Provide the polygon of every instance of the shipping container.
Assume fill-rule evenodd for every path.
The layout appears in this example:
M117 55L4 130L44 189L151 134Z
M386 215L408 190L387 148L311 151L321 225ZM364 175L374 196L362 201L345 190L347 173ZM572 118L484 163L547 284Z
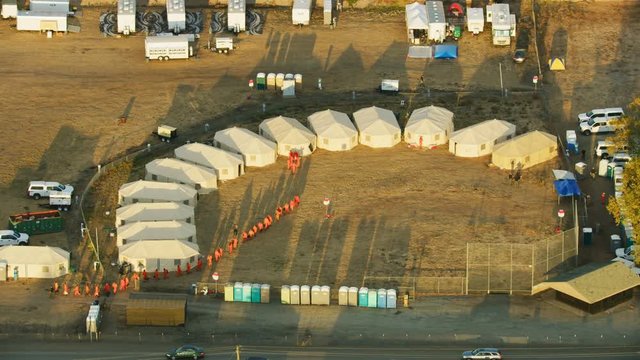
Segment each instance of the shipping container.
M19 31L42 31L67 32L67 13L58 12L26 11L18 11L16 29Z
M69 0L29 0L29 10L33 12L52 12L61 13L66 16L70 10L70 4Z
M51 211L35 212L12 215L9 218L9 228L18 232L26 233L30 235L59 232L64 230L64 221L59 210L52 210Z

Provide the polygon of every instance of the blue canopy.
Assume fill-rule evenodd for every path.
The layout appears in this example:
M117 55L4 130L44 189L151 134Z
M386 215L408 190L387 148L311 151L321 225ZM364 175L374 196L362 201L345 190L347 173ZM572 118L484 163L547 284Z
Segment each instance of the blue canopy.
M457 45L437 45L435 46L434 57L436 59L457 59L458 55L458 49Z
M559 196L580 196L581 192L578 185L576 180L554 180L554 186Z

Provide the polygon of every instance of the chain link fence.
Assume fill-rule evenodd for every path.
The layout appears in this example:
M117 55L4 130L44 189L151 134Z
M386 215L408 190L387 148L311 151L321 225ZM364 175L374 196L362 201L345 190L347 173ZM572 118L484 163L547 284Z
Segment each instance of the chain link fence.
M419 297L429 296L464 295L466 290L466 282L465 277L450 277L406 276L404 277L364 276L362 286L370 288L390 288L397 289L399 298L402 295L408 294L410 299L413 300Z

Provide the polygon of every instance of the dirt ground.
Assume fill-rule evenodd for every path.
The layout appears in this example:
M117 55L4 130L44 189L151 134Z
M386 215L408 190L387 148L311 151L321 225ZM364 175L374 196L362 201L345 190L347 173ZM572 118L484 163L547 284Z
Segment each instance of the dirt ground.
M28 181L38 179L75 183L81 189L98 164L150 140L149 135L160 122L177 126L184 135L181 141L211 137L202 131L206 122L215 130L236 124L254 129L263 118L282 114L304 120L310 113L330 107L348 113L373 104L394 110L403 125L411 109L431 104L445 106L456 113L456 129L494 117L516 122L519 134L537 128L560 134L573 127L576 114L592 108L625 105L638 90L637 66L631 59L639 52L637 3L606 3L543 4L538 14L542 66L549 54L567 56L567 72L545 73L540 96L531 95L531 78L538 70L532 54L522 66L511 63L511 49L490 46L490 30L476 37L466 34L460 41L460 58L455 61L425 61L406 58L407 47L403 11L348 11L341 14L337 30L318 25L298 29L289 25L289 11L269 9L263 36L240 35L238 51L229 56L214 55L201 48L198 58L187 61L144 62L144 37L104 38L98 31L98 16L107 9L85 8L80 20L84 31L47 39L41 34L16 32L11 21L0 21L0 71L4 74L0 89L4 102L2 125L8 135L0 140L5 155L0 158L1 216L38 208L38 204L23 197ZM443 150L420 152L399 145L392 149L372 150L361 146L348 153L334 154L320 151L304 161L302 172L292 178L284 172L285 162L263 169L250 169L246 176L220 186L218 193L204 198L197 211L198 238L204 254L211 245L225 240L233 221L245 226L273 209L277 202L299 193L304 203L296 212L218 265L223 279L280 283L312 282L358 285L364 276L461 275L466 241L531 241L553 230L555 197L548 180L551 164L530 170L518 188L508 185L506 173L487 167L488 159L456 159ZM288 72L304 74L304 87L296 99L282 99L274 93L250 92L246 83L258 72ZM33 244L50 244L73 250L77 259L84 248L79 242L77 211L69 215L67 233L33 237ZM403 94L398 97L380 97L373 90L382 78L400 79ZM335 217L323 221L323 197L330 196ZM500 63L509 98L500 99ZM522 18L531 14L528 0L517 8ZM123 113L130 119L119 127L115 120ZM114 248L105 247L104 254L112 260ZM324 90L315 90L315 83L321 76ZM3 302L14 299L1 289ZM418 87L420 75L425 76L425 88ZM313 22L319 25L321 12L315 12Z

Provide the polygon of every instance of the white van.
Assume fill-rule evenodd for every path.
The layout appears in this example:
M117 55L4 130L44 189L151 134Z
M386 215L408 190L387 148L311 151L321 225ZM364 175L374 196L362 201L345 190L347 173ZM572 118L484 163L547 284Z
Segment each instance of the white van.
M586 113L582 113L578 114L578 122L581 123L586 122L593 119L594 120L618 119L625 114L624 113L623 108L617 107L616 108L594 109Z

